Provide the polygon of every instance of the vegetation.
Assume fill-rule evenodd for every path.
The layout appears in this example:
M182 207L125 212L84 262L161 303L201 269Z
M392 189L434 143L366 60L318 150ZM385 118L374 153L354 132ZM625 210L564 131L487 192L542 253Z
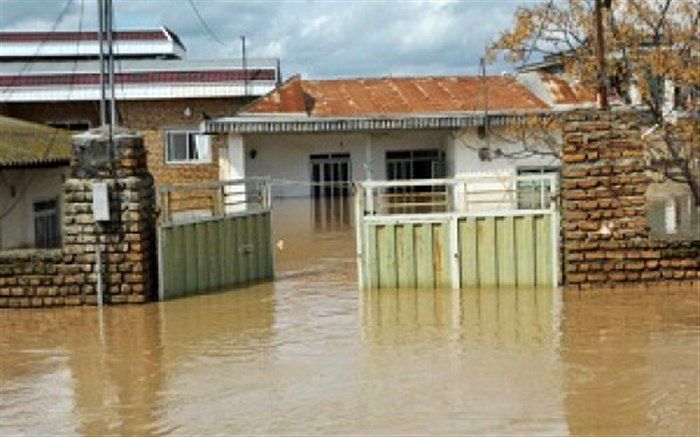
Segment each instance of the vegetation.
M649 169L667 179L687 184L692 191L696 204L700 205L700 139L698 135L698 105L700 98L700 2L693 0L612 0L608 8L603 8L606 71L608 88L615 96L630 104L637 93L646 110L651 114L652 122L643 136L647 143ZM525 62L542 57L553 59L562 64L566 75L574 79L585 89L593 91L597 90L598 72L595 54L595 27L594 14L595 0L548 1L521 6L516 12L513 27L501 34L490 52L491 61L500 53L511 63ZM671 115L669 103L675 103L676 111Z

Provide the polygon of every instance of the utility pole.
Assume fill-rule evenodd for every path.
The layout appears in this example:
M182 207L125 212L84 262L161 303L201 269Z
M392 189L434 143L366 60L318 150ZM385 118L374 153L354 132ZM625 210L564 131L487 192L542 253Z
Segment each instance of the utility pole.
M113 7L112 0L97 0L99 29L98 33L99 49L100 79L100 122L102 126L106 125L110 127L110 132L116 124L115 72L114 71L114 55L113 46L114 42L113 33ZM109 86L109 97L107 90Z
M603 24L602 16L603 0L595 0L595 19L596 41L596 55L598 67L598 100L597 98L598 109L605 110L609 109L607 90L607 77L605 69L605 48ZM606 0L606 6L609 7L610 2Z
M241 42L242 62L242 66L244 78L244 95L247 96L248 94L248 75L247 70L246 47L246 36L241 36Z
M98 32L99 50L100 80L100 104L99 108L100 112L100 126L104 126L107 122L106 105L105 61L104 48L105 35L104 34L105 27L104 16L104 0L97 0L98 18L99 29Z
M491 148L490 147L489 122L489 112L488 91L488 87L486 73L486 55L480 59L480 72L482 83L483 100L484 110L484 128L485 138L487 143L487 147Z
M117 125L116 109L115 88L114 47L113 28L114 30L113 17L113 5L112 0L106 0L106 7L105 16L107 24L107 35L108 57L109 62L108 66L109 70L110 98L110 125L112 128Z

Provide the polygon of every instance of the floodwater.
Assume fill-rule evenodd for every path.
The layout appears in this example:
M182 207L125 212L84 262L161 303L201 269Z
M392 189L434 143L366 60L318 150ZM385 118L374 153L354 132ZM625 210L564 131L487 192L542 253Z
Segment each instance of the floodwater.
M562 293L546 289L420 290L357 292L353 240L348 210L316 211L305 201L278 202L275 214L277 233L283 247L277 254L277 281L225 292L141 306L12 311L0 312L0 434L441 434L556 434L699 435L700 297L696 288L670 288Z

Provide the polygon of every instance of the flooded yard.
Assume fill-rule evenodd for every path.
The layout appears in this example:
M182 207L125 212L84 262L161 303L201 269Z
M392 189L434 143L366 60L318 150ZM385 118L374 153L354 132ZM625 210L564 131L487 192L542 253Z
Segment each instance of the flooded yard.
M700 291L691 287L607 292L561 292L548 289L412 290L361 292L357 290L352 216L347 207L321 210L307 200L277 202L274 219L278 243L276 281L219 293L139 306L15 311L0 311L0 434L428 434L556 434L697 435L700 431Z

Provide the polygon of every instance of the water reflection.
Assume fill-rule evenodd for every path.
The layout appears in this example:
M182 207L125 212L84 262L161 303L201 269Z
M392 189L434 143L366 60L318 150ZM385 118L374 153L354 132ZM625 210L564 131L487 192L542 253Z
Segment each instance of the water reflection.
M346 228L351 225L354 217L353 206L353 197L345 196L325 197L321 196L310 200L311 203L312 217L315 229L320 230L325 230L329 229L336 230Z
M18 312L3 312L0 339L2 354L0 377L2 384L2 424L9 434L19 432L50 434L61 433L100 434L109 433L130 434L154 431L160 395L164 386L164 380L160 371L163 365L162 351L157 318L152 314L155 307L129 307L114 311L106 309L102 317L98 311L72 308L58 311L33 310Z
M349 227L320 232L315 230L309 202L280 201L274 212L276 238L285 243L277 252L277 281L211 295L191 297L159 304L104 309L103 316L94 308L51 310L0 311L0 434L411 434L699 434L700 290L689 287L562 293L546 289L392 290L357 292L353 230Z
M558 352L560 305L560 294L554 290L521 289L483 289L479 290L393 290L369 291L360 293L363 335L366 349L363 364L367 379L376 383L367 386L366 400L380 432L419 434L526 434L541 433L561 435L569 432L563 408L562 384L563 378ZM403 419L392 421L392 414ZM373 422L369 421L366 425L372 429Z
M621 292L593 291L582 293L568 293L564 295L564 317L562 325L562 358L567 366L565 387L567 418L571 431L576 434L675 435L697 435L700 431L700 394L698 390L700 363L699 334L700 301L698 288L671 286Z
M365 337L380 343L400 339L414 341L417 334L432 329L441 330L440 335L454 337L458 340L491 345L495 347L551 342L556 341L561 309L561 296L559 292L548 289L483 288L472 290L371 290L360 292L363 328Z

